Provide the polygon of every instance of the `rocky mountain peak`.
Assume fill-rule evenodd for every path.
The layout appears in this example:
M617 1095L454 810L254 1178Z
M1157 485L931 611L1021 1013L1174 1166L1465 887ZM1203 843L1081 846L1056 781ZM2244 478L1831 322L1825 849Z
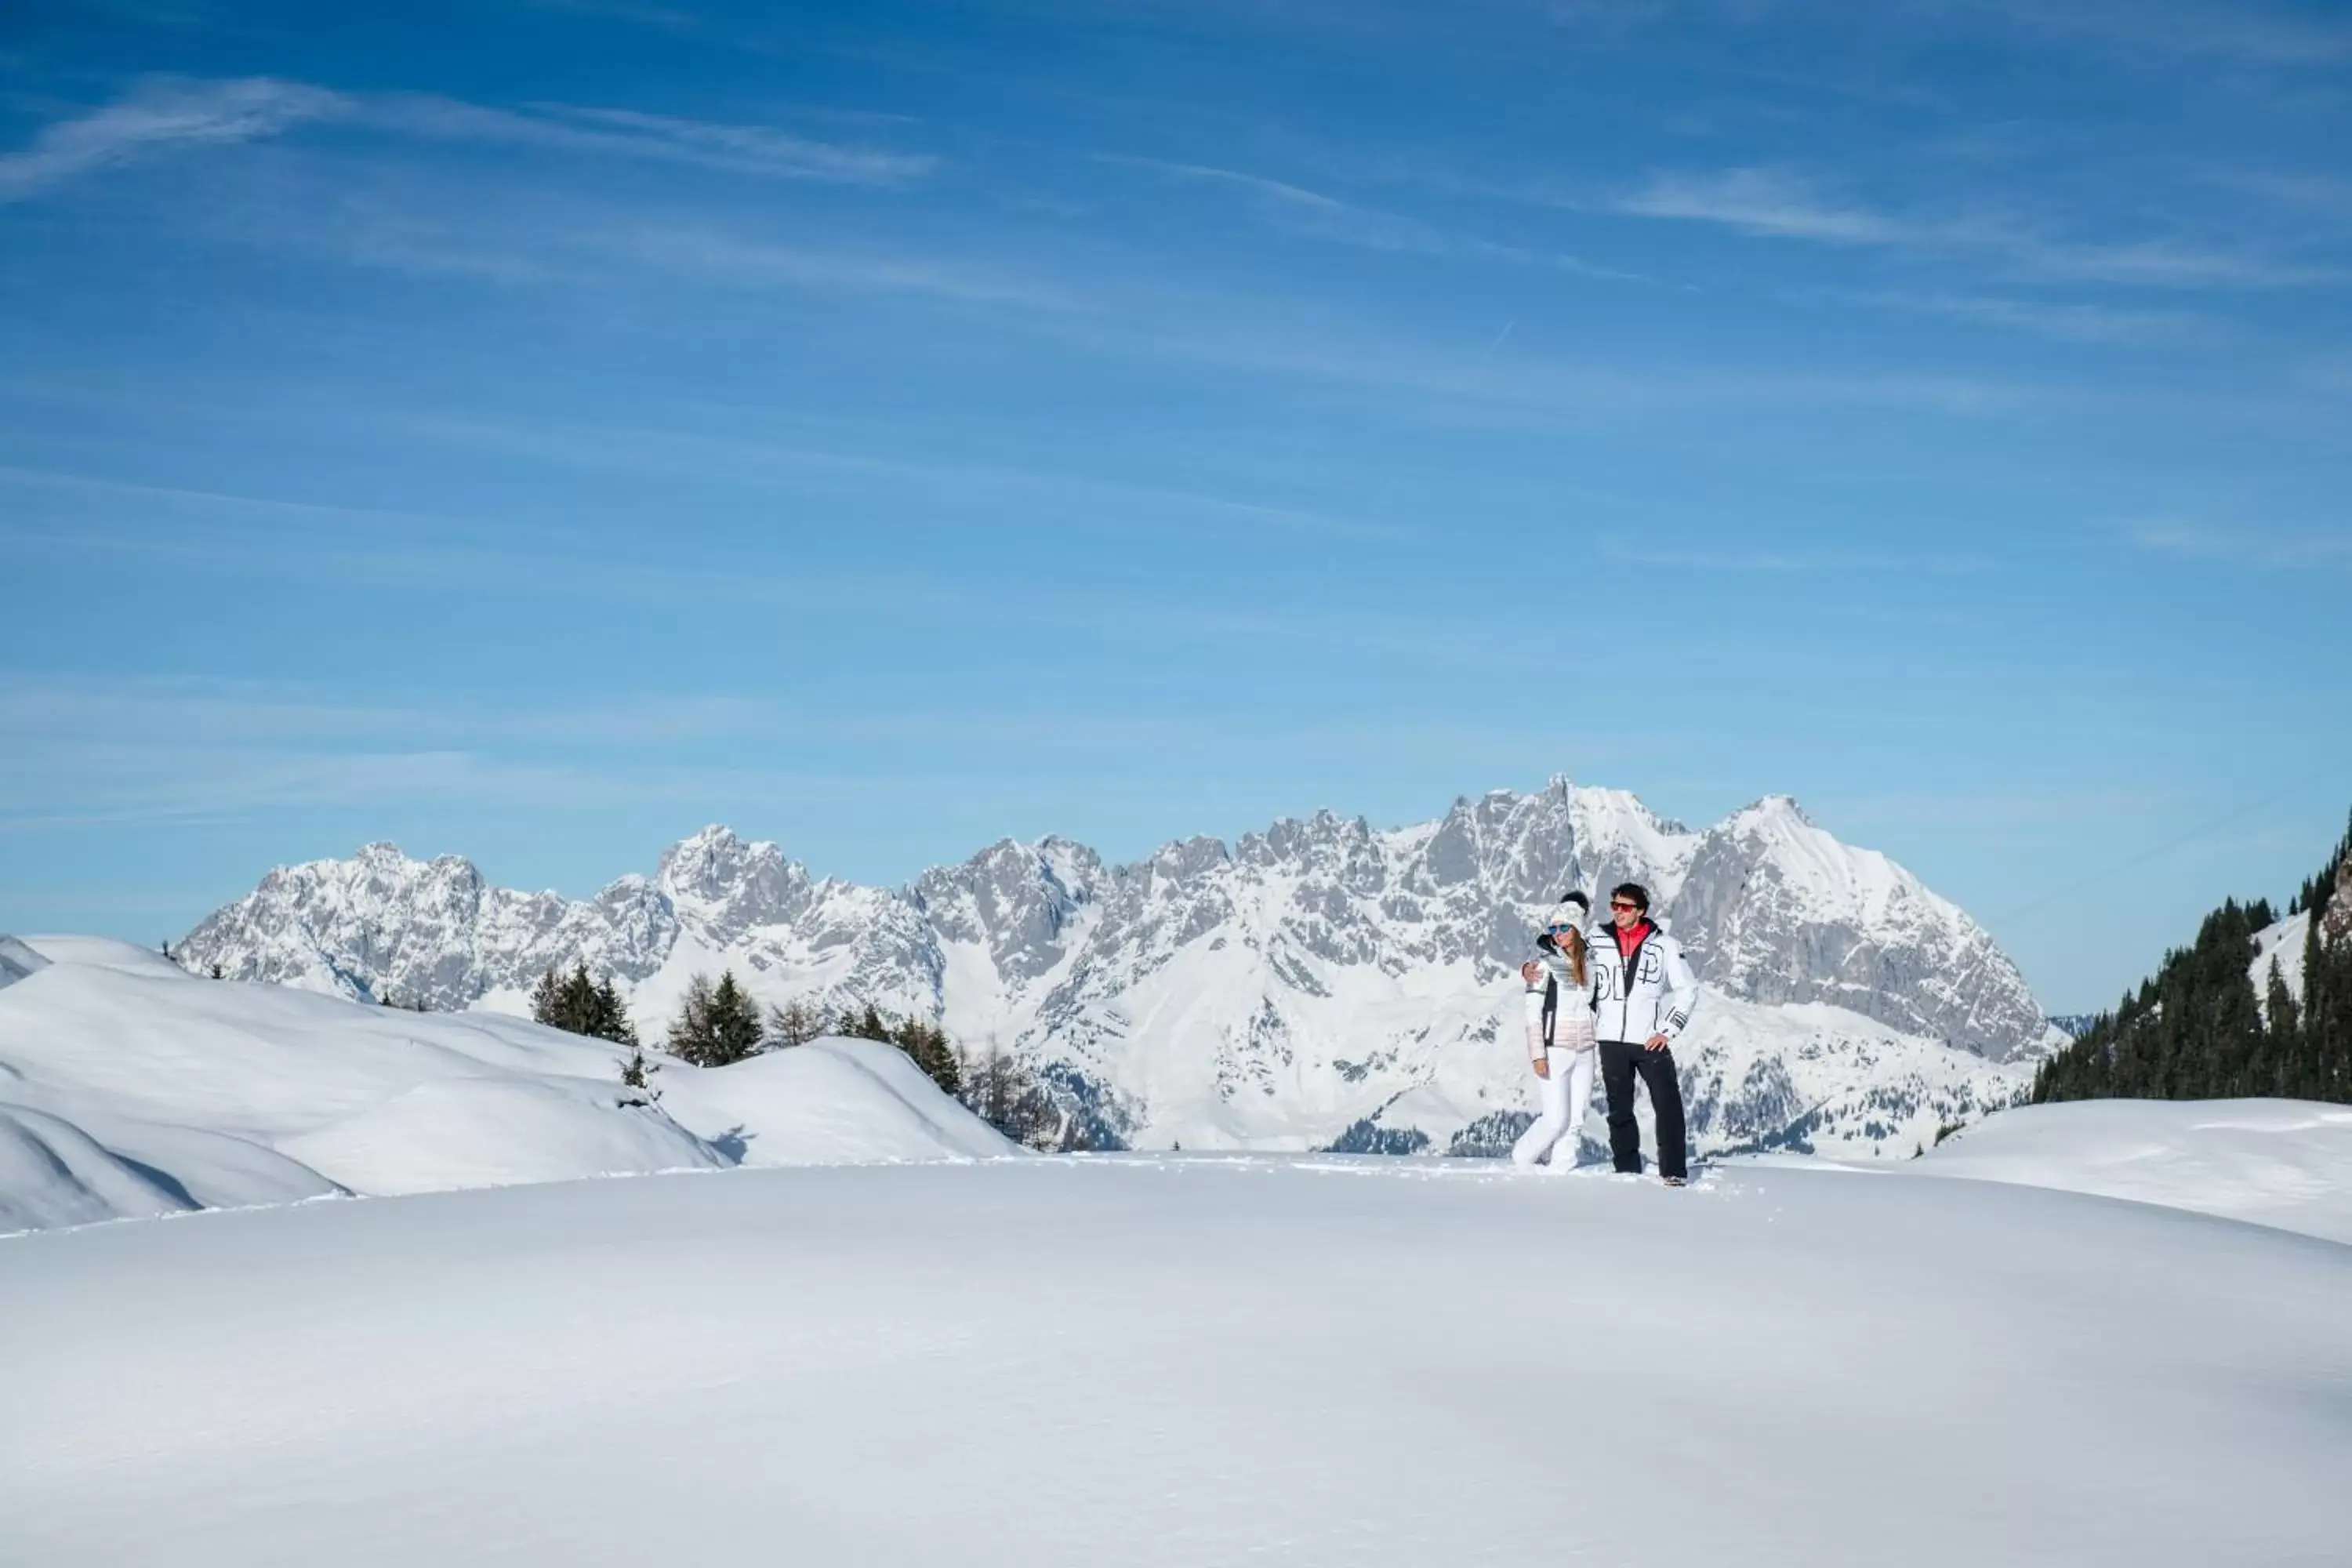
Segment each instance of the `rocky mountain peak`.
M1013 1048L1114 1139L1181 1126L1183 1139L1328 1138L1387 1105L1445 1105L1444 1116L1475 1119L1480 1097L1517 1098L1515 1053L1490 1050L1516 998L1507 984L1541 913L1566 890L1641 881L1691 955L1705 986L1746 1029L1768 1009L1826 1003L1844 1023L1828 1056L1742 1065L1705 1114L1724 1136L1761 1137L1807 1110L1795 1087L1889 1051L1955 1053L1928 1077L1953 1082L2040 1041L2044 1024L2020 975L1978 925L1883 856L1843 845L1783 796L1768 796L1701 833L1652 813L1633 795L1555 779L1530 795L1504 790L1457 799L1437 820L1387 830L1328 809L1276 821L1237 840L1182 838L1121 867L1067 839L1001 840L896 889L816 879L776 846L714 824L670 847L652 877L623 876L584 901L495 888L456 857L420 864L388 846L279 871L190 932L180 952L193 966L219 961L229 974L454 1006L519 1006L545 968L581 963L624 985L641 1027L658 1038L692 974L730 967L765 1001L858 1002L940 1020L956 1037ZM1823 1039L1807 1013L1772 1029L1782 1041Z
M788 923L810 906L814 889L804 867L787 858L775 843L745 840L725 826L712 825L675 844L662 855L656 882L683 921L722 946L758 927Z

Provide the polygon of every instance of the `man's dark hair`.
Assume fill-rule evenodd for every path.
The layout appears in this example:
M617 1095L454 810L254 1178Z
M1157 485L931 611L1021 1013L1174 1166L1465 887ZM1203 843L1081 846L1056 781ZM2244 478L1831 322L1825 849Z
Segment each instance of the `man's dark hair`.
M1637 883L1628 882L1619 885L1612 890L1611 900L1626 899L1633 902L1641 912L1645 915L1650 904L1650 899L1645 888Z

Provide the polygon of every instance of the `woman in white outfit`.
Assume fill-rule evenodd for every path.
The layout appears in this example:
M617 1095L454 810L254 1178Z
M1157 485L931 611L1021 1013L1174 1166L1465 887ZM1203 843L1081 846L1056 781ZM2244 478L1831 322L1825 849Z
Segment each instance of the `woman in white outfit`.
M1550 913L1537 942L1538 954L1521 965L1528 1048L1539 1086L1540 1115L1515 1142L1511 1159L1521 1168L1532 1167L1548 1158L1555 1168L1573 1167L1577 1157L1580 1128L1590 1103L1596 1065L1593 969L1587 962L1586 935L1590 902L1580 893L1570 893Z

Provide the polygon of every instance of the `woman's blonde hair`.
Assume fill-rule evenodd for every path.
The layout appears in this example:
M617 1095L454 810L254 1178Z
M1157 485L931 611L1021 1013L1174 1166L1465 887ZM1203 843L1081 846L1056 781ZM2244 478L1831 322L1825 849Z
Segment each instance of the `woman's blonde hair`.
M1586 959L1587 944L1583 932L1576 924L1570 923L1563 931L1547 931L1543 933L1568 959L1574 983L1580 989L1590 984ZM1568 939L1564 943L1560 939L1563 935Z

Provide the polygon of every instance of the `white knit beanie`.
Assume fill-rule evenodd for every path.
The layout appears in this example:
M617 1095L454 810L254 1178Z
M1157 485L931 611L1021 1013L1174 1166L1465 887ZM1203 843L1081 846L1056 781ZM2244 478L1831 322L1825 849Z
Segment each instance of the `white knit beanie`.
M1588 924L1590 917L1590 900L1580 891L1570 891L1547 915L1542 930L1548 931L1564 927L1582 931Z

